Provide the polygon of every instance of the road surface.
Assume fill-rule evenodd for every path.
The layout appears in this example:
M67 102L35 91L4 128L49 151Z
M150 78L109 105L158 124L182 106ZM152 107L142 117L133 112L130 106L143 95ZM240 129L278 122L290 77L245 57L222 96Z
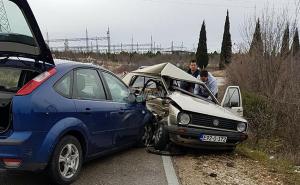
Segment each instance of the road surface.
M162 157L157 155L149 154L143 149L139 149L133 148L134 149L129 149L122 152L95 160L89 162L84 165L79 179L73 185L168 185L165 173L163 164ZM0 174L0 185L50 185L45 175L28 173L16 173L1 171Z

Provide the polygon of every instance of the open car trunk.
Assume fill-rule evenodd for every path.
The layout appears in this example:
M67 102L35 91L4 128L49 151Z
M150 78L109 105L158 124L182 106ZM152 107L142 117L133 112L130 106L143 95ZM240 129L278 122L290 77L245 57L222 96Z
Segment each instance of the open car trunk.
M22 87L28 82L35 77L40 74L40 72L36 70L18 68L6 67L1 67L0 65L0 134L2 134L6 132L12 128L12 119L13 121L12 112L12 104L13 98L16 94L18 90Z

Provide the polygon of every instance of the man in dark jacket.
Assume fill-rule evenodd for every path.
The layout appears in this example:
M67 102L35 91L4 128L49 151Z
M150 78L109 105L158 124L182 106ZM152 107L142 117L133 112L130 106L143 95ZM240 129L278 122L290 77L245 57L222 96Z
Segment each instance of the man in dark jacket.
M196 60L191 60L189 67L189 70L186 72L188 73L195 77L196 79L200 74L200 70L199 72L198 67L196 61ZM194 93L195 84L184 82L182 82L181 87L183 89L190 92Z

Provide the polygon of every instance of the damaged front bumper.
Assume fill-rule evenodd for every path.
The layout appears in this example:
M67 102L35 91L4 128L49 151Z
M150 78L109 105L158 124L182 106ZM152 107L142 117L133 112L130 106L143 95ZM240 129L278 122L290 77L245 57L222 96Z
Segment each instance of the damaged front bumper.
M224 150L229 149L233 149L237 146L236 145L245 140L249 137L246 133L237 132L223 131L204 128L200 128L182 127L176 125L172 125L170 126L166 126L166 130L168 131L170 140L174 143L178 145L190 147L194 148L211 149ZM228 137L226 143L208 142L199 140L202 134L218 136L224 136Z

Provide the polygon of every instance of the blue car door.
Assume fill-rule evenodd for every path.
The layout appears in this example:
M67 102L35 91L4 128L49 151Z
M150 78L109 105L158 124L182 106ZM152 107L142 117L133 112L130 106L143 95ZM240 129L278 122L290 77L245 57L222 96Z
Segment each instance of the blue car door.
M144 107L140 104L136 103L129 103L127 99L128 99L130 92L128 87L118 78L114 75L110 73L106 72L102 72L103 77L105 80L109 90L111 96L111 100L115 107L115 112L112 116L117 126L115 134L115 141L117 145L121 145L131 143L137 140L139 132L141 129L145 111Z
M73 96L77 111L79 119L86 124L90 132L91 136L91 141L89 141L92 146L92 150L91 153L95 153L112 148L113 146L113 141L114 131L116 126L114 121L112 121L110 116L112 111L114 110L114 104L108 101L107 100L107 92L106 92L101 79L97 70L90 68L79 68L74 71L74 83Z

